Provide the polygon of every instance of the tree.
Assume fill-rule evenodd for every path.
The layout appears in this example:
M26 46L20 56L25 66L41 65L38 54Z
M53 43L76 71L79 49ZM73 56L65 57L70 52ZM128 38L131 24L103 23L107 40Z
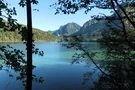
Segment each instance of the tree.
M56 14L60 13L69 14L74 14L81 9L85 9L86 14L94 8L105 9L110 9L114 13L110 16L105 16L105 14L102 15L104 16L98 15L93 16L93 18L97 20L101 20L103 19L108 21L107 23L108 29L105 33L104 31L102 38L98 40L98 43L102 46L100 47L106 49L102 52L93 53L87 49L81 44L82 40L83 37L75 36L73 38L67 39L66 37L66 41L70 41L68 45L66 46L69 48L75 48L76 50L80 50L84 52L82 53L76 54L72 57L74 57L73 62L81 62L78 60L79 58L88 57L102 73L99 79L99 81L95 85L97 89L107 89L109 88L117 90L134 90L135 88L134 86L135 80L134 60L135 56L134 52L135 48L134 41L134 31L135 27L134 16L134 8L135 2L132 0L68 0L62 1L64 0L59 0L58 3L53 4L56 8ZM103 55L105 57L104 59L104 63L106 63L102 65L102 67L97 65L93 57L99 53ZM118 20L119 24L116 22ZM130 12L128 8L130 8ZM125 23L128 22L128 24ZM101 69L104 68L104 70Z
M23 51L15 49L9 45L5 46L0 45L0 51L2 51L2 54L1 52L0 56L4 62L4 63L0 65L1 67L0 69L4 68L3 67L3 65L9 67L15 71L21 73L19 74L21 75L16 77L17 80L21 80L26 89L26 85L27 86L27 90L32 90L32 80L35 80L37 82L43 82L43 80L41 76L38 80L38 78L36 78L36 76L32 74L32 69L33 69L36 67L32 65L32 53L38 54L42 56L43 54L44 53L37 48L35 48L35 46L32 42L35 40L32 40L32 31L31 12L31 8L30 4L36 4L39 2L36 0L32 0L30 3L30 0L20 0L19 4L21 7L25 7L27 4L27 14L28 20L27 18L28 24L28 28L24 27L26 26L21 26L21 25L17 23L17 20L12 18L12 16L17 14L15 8L16 7L10 8L8 8L8 2L1 0L0 3L0 28L1 28L5 31L18 31L18 34L22 35L22 40L27 47L26 49L27 51L27 62L24 58L25 54L24 55ZM10 74L8 75L11 77L14 75ZM4 21L3 18L7 20L7 22ZM7 50L7 48L9 48L12 50ZM26 83L27 80L27 85ZM6 13L3 13L4 12Z
M28 0L26 1L27 7L27 28L29 37L27 39L27 90L32 90L32 21L31 8L31 4L30 0Z

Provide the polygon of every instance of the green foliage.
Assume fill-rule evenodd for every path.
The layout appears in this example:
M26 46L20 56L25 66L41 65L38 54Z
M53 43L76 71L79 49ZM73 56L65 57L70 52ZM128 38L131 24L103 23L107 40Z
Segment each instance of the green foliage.
M26 79L27 81L26 77L27 73L26 75L27 69L27 62L25 58L24 60L25 55L23 51L15 49L9 45L4 46L0 45L0 50L1 52L0 57L3 62L0 64L1 66L1 70L3 70L3 66L6 67L8 67L6 71L9 71L10 69L15 71L15 72L20 74L17 76L16 75L16 80L20 80L25 87L26 87ZM44 81L42 77L38 78L34 75L33 76L33 81L41 83ZM43 55L43 52L38 51L40 50L34 50L33 48L33 51L36 51L36 54ZM9 73L9 76L12 78L14 75L11 73ZM36 66L33 66L33 70L35 67Z
M58 41L59 39L51 34L52 33L42 31L38 29L35 29L34 27L33 32L33 39L38 42L39 41L46 41L47 42Z
M19 5L22 7L26 6L26 0L20 0ZM38 0L31 0L31 3L34 4L38 4L39 3Z
M28 34L27 33L27 29L26 27L21 25L16 22L18 21L12 18L15 15L17 15L15 8L16 7L10 8L8 7L8 3L7 3L3 0L1 0L0 3L0 23L1 41L10 41L11 43L12 39L14 41L23 41L24 44L26 44L26 48L28 46L27 43ZM26 60L25 57L25 53L24 55L23 51L15 49L9 45L5 46L0 45L0 57L2 62L0 62L0 69L3 70L3 67L7 67L7 71L11 69L15 71L16 73L20 73L19 74L16 78L18 80L20 80L25 87L26 89L27 73L25 72L28 72L27 64L29 60ZM35 48L35 46L33 43L32 49L32 53L39 54L37 55L43 56L44 54L44 52L43 51L39 51L39 49ZM33 81L34 81L42 83L43 82L43 78L42 77L38 78L34 75L32 73ZM20 0L20 1L19 5L23 7L26 5L26 0ZM39 3L35 0L32 0L31 3L35 4ZM9 72L9 77L13 77L14 76L10 73ZM33 70L35 67L35 66L31 66ZM4 19L8 22L6 22L2 19ZM27 50L27 48L25 49Z
M127 90L131 90L135 88L134 85L135 78L134 66L135 60L134 58L135 54L133 49L126 41L124 33L122 30L114 29L110 30L112 31L106 32L104 33L101 39L98 40L99 44L100 42L101 47L106 49L105 53L104 51L103 53L105 57L105 61L103 65L102 66L108 73L109 75L113 77L113 79L110 78L104 75L101 76L98 83L95 85L98 85L98 87L100 82L100 86L101 88L103 84L107 86L108 87L116 89L121 88L119 89ZM132 30L128 30L130 31L127 31L128 39L132 44L133 46L134 44L134 37L135 35L131 34ZM115 79L115 83L114 81Z
M13 31L3 31L3 29L0 29L0 42L22 42L22 41L27 39L25 39L26 35L25 34L24 32L24 34L22 32L18 32L17 30ZM48 32L42 31L38 29L33 28L33 39L37 42L42 41L47 42L54 41L58 41L59 39ZM24 36L25 36L24 39L22 39L22 37L20 34L23 34L23 37Z
M113 8L111 6L110 8L111 2L107 0L66 0L62 1L64 0L59 0L58 2L50 6L58 7L56 9L56 14L61 13L61 12L65 14L74 14L78 11L82 9L85 9L85 12L86 14L94 8L97 7L98 8L105 9L109 9Z
M73 14L77 12L77 11L84 8L86 13L95 7L102 9L112 9L114 13L110 16L105 16L104 14L104 17L99 15L95 16L93 16L94 19L101 20L108 20L107 27L108 25L108 29L106 32L102 33L102 36L98 41L101 46L104 50L101 54L106 57L103 63L99 63L99 65L96 64L93 57L99 53L94 53L89 50L81 44L83 40L82 41L82 37L77 37L69 38L65 41L69 40L69 44L66 46L69 48L73 48L77 50L81 50L82 52L78 54L75 54L74 57L73 61L77 62L81 62L82 58L84 57L88 57L93 63L101 72L98 82L95 82L95 86L93 90L106 90L110 89L117 90L134 90L135 88L134 84L135 80L135 58L135 51L134 53L135 47L135 41L134 37L135 37L134 33L135 25L134 18L134 14L133 10L135 2L133 0L132 2L127 0L123 1L124 0L64 0L66 1L58 0L60 1L54 5L57 6L56 10L56 14L61 12L65 14ZM86 73L85 75L86 79L85 80L87 81L91 75L91 73ZM131 11L130 12L128 8L128 12L126 11L126 7L132 7ZM117 24L116 21L120 21ZM126 21L127 23L124 22Z

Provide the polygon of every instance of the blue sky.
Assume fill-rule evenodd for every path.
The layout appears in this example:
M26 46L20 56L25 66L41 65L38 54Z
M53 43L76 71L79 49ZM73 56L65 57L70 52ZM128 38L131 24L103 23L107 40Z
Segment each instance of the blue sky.
M109 14L109 11L105 10L102 10L94 9L90 12L87 14L84 13L84 10L78 11L76 14L70 15L59 14L55 15L55 9L52 7L49 6L53 4L58 1L56 0L39 0L39 4L37 5L32 5L32 8L35 9L39 9L38 13L37 11L32 11L32 17L33 23L33 27L36 28L46 31L50 30L54 31L52 30L56 30L62 25L64 25L71 22L74 22L80 25L81 26L87 21L91 19L91 15L94 15L100 13L104 13ZM18 2L20 0L6 0L11 4L11 8L12 6L16 7L17 12L17 16L14 17L18 20L19 23L27 25L26 24L26 9L24 8L19 7Z

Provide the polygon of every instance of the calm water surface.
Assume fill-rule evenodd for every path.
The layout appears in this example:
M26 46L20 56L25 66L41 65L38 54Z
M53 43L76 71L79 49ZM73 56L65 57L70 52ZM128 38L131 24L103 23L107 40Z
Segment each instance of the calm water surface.
M87 72L92 71L95 67L92 63L89 68L83 67L87 64L83 63L79 64L71 64L72 60L72 56L75 52L75 50L67 49L65 48L67 47L62 47L60 43L52 42L37 42L39 43L35 43L36 47L44 51L44 56L33 55L33 63L36 67L33 72L35 74L39 77L42 76L44 79L45 80L43 84L41 84L33 82L33 90L88 90L90 89L88 88L93 86L93 81L97 80L99 71L92 76L91 77L89 81L84 85L82 85L83 79L83 74ZM14 78L9 78L8 74L6 71L2 70L0 72L0 90L24 90L23 86L22 86L21 82L15 80L15 76ZM25 45L24 45L20 43L11 43L9 44L18 49L19 49L23 50L25 53ZM91 49L97 49L97 44L93 42L89 43L83 43L89 45Z

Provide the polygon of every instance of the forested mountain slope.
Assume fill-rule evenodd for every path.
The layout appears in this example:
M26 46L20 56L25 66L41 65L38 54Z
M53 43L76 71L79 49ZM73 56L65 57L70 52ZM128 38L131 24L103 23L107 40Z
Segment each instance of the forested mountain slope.
M22 42L21 37L20 33L19 35L17 31L5 31L2 29L0 29L0 42ZM40 41L44 41L48 42L53 41L58 41L58 38L50 33L48 32L43 31L38 29L33 28L33 39L38 42Z

